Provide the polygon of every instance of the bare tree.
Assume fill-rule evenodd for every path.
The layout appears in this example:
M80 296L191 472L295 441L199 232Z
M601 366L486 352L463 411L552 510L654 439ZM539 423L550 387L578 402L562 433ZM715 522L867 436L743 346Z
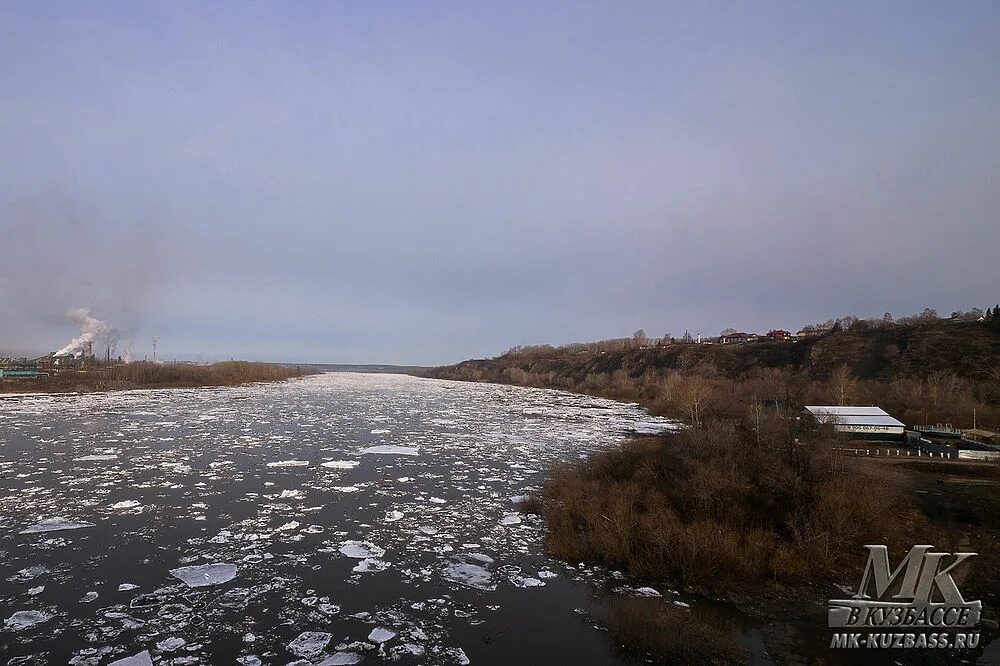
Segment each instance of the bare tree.
M756 396L754 396L748 408L748 418L752 429L755 435L757 449L761 448L761 428L765 413L763 401Z
M634 347L639 348L647 346L649 342L649 339L644 329L639 329L634 332L632 338Z
M704 412L711 403L712 387L711 381L699 375L688 375L673 392L675 398L678 404L687 414L692 425L696 427L700 425Z
M830 382L830 388L831 398L837 405L844 406L850 404L855 398L858 383L857 379L846 364L842 364L834 369L831 375Z
M987 376L995 382L1000 383L1000 359L984 359L982 370Z

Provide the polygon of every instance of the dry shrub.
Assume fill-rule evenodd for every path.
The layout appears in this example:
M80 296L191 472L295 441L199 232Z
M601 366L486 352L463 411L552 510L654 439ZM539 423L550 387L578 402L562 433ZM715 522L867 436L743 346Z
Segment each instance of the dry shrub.
M660 664L747 664L749 654L729 638L731 632L688 611L678 609L659 599L631 598L622 598L613 602L609 613L608 624L612 636L621 643L641 651Z
M134 362L107 369L108 378L114 381L125 382L140 386L151 385L223 386L262 381L276 381L303 374L302 370L274 364L239 361L231 361L204 365L173 363Z
M755 584L794 583L831 577L856 556L864 543L902 544L915 526L898 480L874 475L875 468L833 458L830 441L823 439L798 444L779 429L768 429L758 445L757 435L725 422L658 438L628 442L578 463L557 469L539 498L548 526L548 546L553 555L572 562L596 561L646 580L672 580L720 592L736 581L744 591Z

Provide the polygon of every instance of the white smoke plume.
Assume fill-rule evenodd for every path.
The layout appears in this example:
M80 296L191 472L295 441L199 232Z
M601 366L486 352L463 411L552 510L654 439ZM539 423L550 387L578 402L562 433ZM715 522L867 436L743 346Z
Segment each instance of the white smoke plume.
M62 355L70 354L77 355L82 353L87 347L89 343L104 341L110 343L114 336L111 326L104 322L91 316L89 309L79 308L68 312L67 317L79 326L80 334L55 354Z

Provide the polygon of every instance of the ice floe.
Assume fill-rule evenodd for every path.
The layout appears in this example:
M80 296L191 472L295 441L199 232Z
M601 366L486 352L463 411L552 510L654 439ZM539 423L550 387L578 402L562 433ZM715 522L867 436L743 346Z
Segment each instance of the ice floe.
M341 543L339 550L342 554L350 558L360 559L373 558L380 558L385 554L385 550L371 543L366 541L348 540Z
M284 461L268 462L266 467L275 468L298 467L306 467L310 465L309 461L299 460L288 460Z
M349 666L360 663L364 656L356 652L346 651L339 651L318 663L317 666Z
M183 638L175 637L171 637L156 643L156 649L162 652L173 652L185 646L186 642Z
M153 662L150 654L148 650L144 650L138 654L111 662L108 666L153 666Z
M4 628L11 631L19 631L33 627L51 620L54 616L50 613L37 610L21 610L15 612L8 618L4 622Z
M193 588L217 585L225 583L235 578L237 571L237 565L228 563L217 563L213 564L199 565L182 567L170 570L170 574L184 582L188 586Z
M397 633L391 630L381 627L377 627L372 630L368 636L368 640L378 644L381 644L387 642L395 637Z
M379 445L365 448L360 451L361 454L372 454L395 455L415 456L419 455L419 447L411 446L385 445Z
M291 653L299 657L308 658L314 657L321 653L331 641L332 635L326 632L320 632L311 631L302 633L289 644L288 648Z
M359 461L347 460L332 460L321 463L322 467L334 469L353 469L359 465Z
M450 563L445 566L441 575L448 580L469 587L485 590L496 590L496 584L487 566L493 563L493 559L486 555L474 553L467 553L457 557Z
M94 523L83 521L78 521L60 517L55 517L42 520L35 524L21 530L18 534L32 534L53 532L58 531L73 530L96 527Z

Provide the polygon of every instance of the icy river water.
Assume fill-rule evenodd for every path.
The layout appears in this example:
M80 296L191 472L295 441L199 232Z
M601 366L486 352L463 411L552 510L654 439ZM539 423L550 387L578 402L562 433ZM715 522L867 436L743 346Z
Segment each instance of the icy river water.
M516 513L517 498L537 488L554 462L577 459L637 432L659 432L672 426L632 405L554 391L421 379L403 376L330 373L285 383L219 389L161 390L79 395L0 396L0 664L205 664L341 664L382 662L448 664L574 663L605 664L626 660L590 612L595 574L545 556L541 519Z

